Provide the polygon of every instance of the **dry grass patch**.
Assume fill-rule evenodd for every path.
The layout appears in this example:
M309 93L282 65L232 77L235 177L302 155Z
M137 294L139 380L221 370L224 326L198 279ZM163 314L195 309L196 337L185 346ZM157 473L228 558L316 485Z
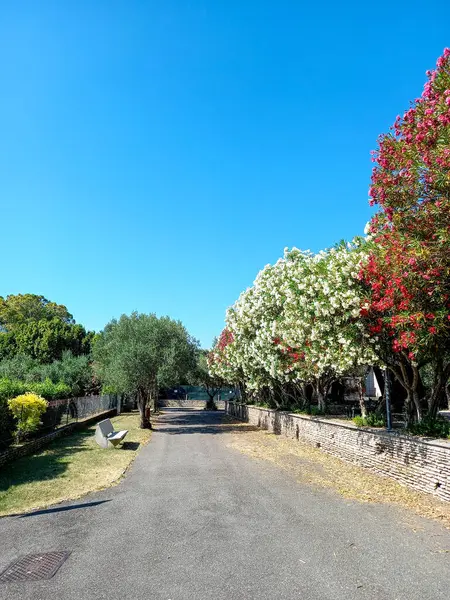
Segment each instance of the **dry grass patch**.
M288 472L300 482L313 486L325 487L347 498L363 502L387 503L410 509L421 516L437 520L450 530L450 504L424 493L417 492L401 485L395 481L372 472L359 466L353 465L309 445L259 430L241 435L228 437L228 445L254 458L270 461Z
M111 419L115 430L128 429L129 432L122 447L115 449L101 449L94 440L95 425L59 439L43 450L33 455L21 458L4 467L0 473L0 516L28 511L32 509L43 508L62 501L76 499L90 492L108 487L117 482L134 459L141 446L149 441L151 431L139 429L139 416L134 413L127 413Z

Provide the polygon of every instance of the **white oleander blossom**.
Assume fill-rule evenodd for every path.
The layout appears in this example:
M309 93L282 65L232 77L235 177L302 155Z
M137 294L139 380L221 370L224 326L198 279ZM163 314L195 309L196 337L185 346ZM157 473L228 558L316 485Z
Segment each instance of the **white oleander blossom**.
M316 382L323 376L336 378L363 364L374 364L376 360L372 345L367 342L359 317L362 300L357 275L360 263L365 259L364 242L356 238L351 244L342 243L327 251L322 251L315 255L308 251L285 249L284 256L273 265L267 265L258 275L252 287L243 292L235 304L226 311L226 328L210 356L210 368L213 373L231 381L242 381L250 392L288 382Z

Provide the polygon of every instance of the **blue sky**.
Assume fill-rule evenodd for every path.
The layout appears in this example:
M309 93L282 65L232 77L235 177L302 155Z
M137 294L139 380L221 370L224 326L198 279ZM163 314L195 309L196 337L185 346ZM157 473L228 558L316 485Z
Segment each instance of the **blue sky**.
M66 305L80 323L98 331L113 317L136 310L179 318L206 348L222 328L225 310L252 281L263 265L277 260L286 245L318 250L361 233L371 214L366 200L371 168L370 155L377 138L422 90L426 74L449 41L450 3L446 1L418 1L340 2L307 2L254 0L66 1L4 1L0 2L0 245L0 295L32 292Z

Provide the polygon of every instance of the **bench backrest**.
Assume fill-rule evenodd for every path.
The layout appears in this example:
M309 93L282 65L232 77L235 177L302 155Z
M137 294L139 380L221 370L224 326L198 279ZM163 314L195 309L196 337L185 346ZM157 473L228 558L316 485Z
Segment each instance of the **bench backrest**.
M106 437L110 434L114 432L110 419L106 419L106 420L101 421L97 424L102 434Z

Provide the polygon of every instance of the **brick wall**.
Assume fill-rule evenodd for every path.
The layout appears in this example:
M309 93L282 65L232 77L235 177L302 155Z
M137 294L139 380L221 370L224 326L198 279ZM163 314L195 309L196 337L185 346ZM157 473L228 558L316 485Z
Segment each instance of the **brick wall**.
M96 415L91 416L85 419L60 428L44 436L38 438L18 447L11 448L4 452L0 453L0 468L6 464L11 462L21 457L35 453L48 445L53 441L63 436L68 435L77 429L84 428L100 420L116 415L116 409L112 409Z
M327 419L274 411L230 402L225 404L228 414L273 433L278 434L319 447L324 451L350 462L370 469L380 474L393 478L402 484L418 490L432 494L446 501L450 501L450 442L443 440L435 440L406 436L394 432L365 428L359 428L350 422L342 423Z

